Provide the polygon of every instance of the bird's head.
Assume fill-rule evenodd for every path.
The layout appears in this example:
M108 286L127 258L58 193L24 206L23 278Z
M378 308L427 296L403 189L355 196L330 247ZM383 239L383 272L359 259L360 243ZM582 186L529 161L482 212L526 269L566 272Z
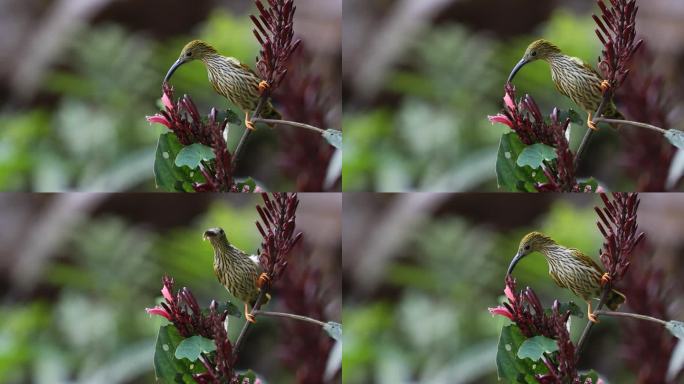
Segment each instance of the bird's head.
M209 240L212 244L214 246L221 244L222 245L228 244L228 241L225 232L222 228L216 227L218 228L210 228L205 231L203 235L203 240Z
M200 40L193 40L184 46L177 61L172 65L164 79L164 83L168 81L176 70L182 65L193 60L201 60L209 56L218 53L212 46L205 42Z
M539 39L531 43L527 48L521 60L516 65L511 72L508 78L507 82L511 82L518 71L525 65L536 60L546 60L553 56L561 53L560 49L549 41L543 39Z
M508 267L507 275L511 274L516 264L524 257L533 252L542 250L547 246L556 243L551 238L539 232L531 232L523 237L519 245L518 251Z

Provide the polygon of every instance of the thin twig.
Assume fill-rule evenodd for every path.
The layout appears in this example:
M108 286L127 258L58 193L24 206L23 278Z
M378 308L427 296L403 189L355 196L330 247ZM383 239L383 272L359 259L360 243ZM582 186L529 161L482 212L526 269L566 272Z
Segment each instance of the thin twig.
M656 126L644 123L626 120L616 119L611 119L600 117L595 119L597 123L598 122L602 122L620 124L625 124L648 129L653 130L662 134L666 134L667 130Z
M664 326L669 322L654 317L638 314L623 312L612 311L602 310L598 310L594 312L597 315L603 315L617 317L625 317L648 321L657 323Z
M237 356L242 343L247 331L252 323L248 321L246 321L234 345L233 350L233 356ZM260 308L262 304L264 298L267 293L267 290L262 288L255 302L254 306L250 312L252 314Z
M318 325L322 327L326 325L326 323L319 320L304 316L300 315L293 314L280 312L274 312L258 310L251 312L255 315L258 315L274 317L280 317L303 321L311 323Z
M302 128L310 130L315 131L322 134L326 130L317 127L302 123L290 121L282 120L270 119L258 118L254 118L251 120L255 123L260 122L268 124L280 124L285 125Z
M583 346L588 336L591 329L595 323L589 320L586 325L576 346L576 360L579 361ZM612 290L611 284L606 284L603 288L602 294L598 305L594 311L595 312L602 308L606 300L608 295Z
M574 166L576 172L579 166L580 159L587 147L594 130L588 127L575 155ZM607 104L612 96L612 92L608 91L604 93L601 103L593 116L592 121L595 124L598 117L600 117Z
M252 130L246 127L245 126L245 130L233 154L232 166L234 171L236 169L238 161L240 155L243 151L247 140L252 131ZM269 96L269 91L264 91L261 96L257 105L250 119L253 120L259 116Z

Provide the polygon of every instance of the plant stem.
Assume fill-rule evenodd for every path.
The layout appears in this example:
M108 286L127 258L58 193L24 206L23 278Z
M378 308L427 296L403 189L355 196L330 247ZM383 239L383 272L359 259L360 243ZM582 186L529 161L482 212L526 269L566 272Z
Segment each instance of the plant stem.
M638 127L646 128L664 134L668 131L664 129L653 125L644 123L626 120L615 119L611 119L600 117L595 119L597 123L598 122L602 122L622 124L630 125Z
M588 336L590 331L594 324L595 323L589 320L586 325L576 346L576 360L579 361L580 355L585 342ZM612 288L610 284L606 284L603 288L599 303L594 312L601 310L606 300L609 293L611 292Z
M601 310L596 310L594 313L598 315L603 315L617 317L625 317L654 322L664 326L667 324L667 321L650 316L632 313Z
M580 159L587 147L594 130L588 127L575 155L574 166L576 172L579 165ZM612 92L608 91L604 93L601 103L594 114L591 122L596 123L597 118L602 114L605 107L611 98L612 96Z
M317 127L302 123L290 121L283 120L267 119L259 118L255 118L251 120L256 123L256 122L260 122L270 124L279 124L302 128L310 130L315 131L322 134L326 130Z
M245 126L245 130L233 154L233 158L232 163L233 170L235 170L238 162L239 157L243 151L247 140L252 130L246 127ZM257 105L251 117L251 120L258 118L268 98L270 93L268 91L264 91L261 96Z
M237 356L242 343L247 331L252 323L248 321L246 321L234 345L233 350L233 356ZM264 298L267 293L267 289L261 289L258 297L257 298L254 306L250 312L252 314L260 308Z
M281 317L293 319L307 322L318 325L322 327L326 325L326 323L309 317L298 315L288 313L276 312L263 311L259 310L256 310L252 312L254 315L258 315L276 317Z

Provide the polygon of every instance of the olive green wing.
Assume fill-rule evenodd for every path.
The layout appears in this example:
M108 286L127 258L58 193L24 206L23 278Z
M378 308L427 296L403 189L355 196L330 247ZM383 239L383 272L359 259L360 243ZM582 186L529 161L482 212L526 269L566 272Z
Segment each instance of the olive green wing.
M603 274L604 273L603 268L596 263L592 258L584 254L584 253L577 249L571 248L570 251L576 256L581 259L588 265L589 265L595 269L599 274Z

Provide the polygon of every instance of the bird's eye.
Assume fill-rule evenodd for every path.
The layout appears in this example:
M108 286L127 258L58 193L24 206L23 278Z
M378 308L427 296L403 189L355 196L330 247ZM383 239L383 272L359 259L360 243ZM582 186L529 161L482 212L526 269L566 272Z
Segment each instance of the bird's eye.
M223 234L224 232L222 228L221 230L220 228L219 233Z
M536 50L535 52L534 50L531 54L531 56L535 57L537 54Z
M525 250L529 250L530 249L530 245L526 245L524 248Z
M187 52L186 55L187 56L189 57L192 56L192 52Z

